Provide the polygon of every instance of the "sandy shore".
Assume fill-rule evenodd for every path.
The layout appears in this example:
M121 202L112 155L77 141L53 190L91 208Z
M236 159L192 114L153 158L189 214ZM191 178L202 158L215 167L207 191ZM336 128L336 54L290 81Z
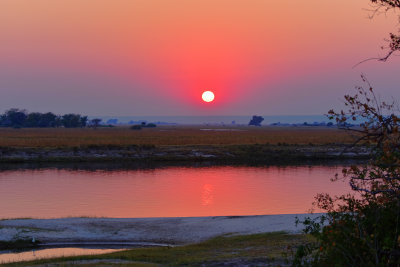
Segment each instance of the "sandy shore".
M73 218L51 219L16 219L0 221L0 240L7 241L20 238L34 238L48 245L52 245L93 243L105 244L110 243L134 243L146 245L175 245L192 243L202 241L217 236L228 234L250 234L279 231L286 231L292 233L299 233L302 229L301 225L295 226L296 217L302 219L308 216L315 217L319 215L301 214L294 215L288 214L286 215L268 215L258 216L206 217L171 218L128 218L124 219L114 218Z

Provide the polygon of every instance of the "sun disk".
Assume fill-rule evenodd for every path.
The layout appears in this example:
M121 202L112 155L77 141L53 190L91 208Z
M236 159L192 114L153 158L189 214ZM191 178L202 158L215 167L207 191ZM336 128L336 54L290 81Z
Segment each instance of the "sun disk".
M213 92L211 91L205 91L204 93L203 91L202 97L203 101L208 102L212 102L214 100L214 96L215 97Z

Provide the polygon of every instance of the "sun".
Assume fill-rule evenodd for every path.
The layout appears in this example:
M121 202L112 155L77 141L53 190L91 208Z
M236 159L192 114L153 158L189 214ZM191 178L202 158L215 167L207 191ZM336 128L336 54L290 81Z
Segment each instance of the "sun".
M203 101L208 102L212 102L214 100L214 96L215 97L213 92L211 91L205 91L202 93L202 97Z

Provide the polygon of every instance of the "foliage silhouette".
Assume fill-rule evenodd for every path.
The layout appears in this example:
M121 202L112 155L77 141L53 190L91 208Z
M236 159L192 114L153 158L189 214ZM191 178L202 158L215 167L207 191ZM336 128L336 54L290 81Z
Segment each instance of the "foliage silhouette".
M103 119L97 118L93 118L95 119L90 120L90 127L93 127L94 129L98 129L97 128L100 124L102 120Z
M261 122L265 119L261 116L254 115L250 121L248 125L251 126L251 125L256 126L261 126Z
M400 266L400 137L399 128L400 124L399 111L394 102L389 104L379 100L367 79L362 75L366 87L357 87L355 96L345 95L345 103L347 110L336 112L331 109L328 113L329 119L335 119L339 127L348 131L355 133L358 137L354 144L361 143L370 147L371 161L362 166L353 166L342 169L342 176L337 175L333 180L342 179L348 180L353 193L334 197L327 194L317 194L315 205L328 213L314 220L308 219L302 222L305 226L305 232L315 236L315 241L298 247L294 253L293 266ZM373 15L383 11L396 10L400 9L400 0L370 0L375 7ZM390 33L388 51L385 57L373 58L384 62L396 52L400 51L400 34ZM349 128L349 121L353 122L361 120L358 128Z
M394 103L387 103L379 101L367 80L363 77L364 82L368 85L367 89L358 86L355 96L345 95L345 104L348 110L339 112L329 111L328 116L336 121L343 129L355 133L358 137L355 143L366 145L370 148L371 160L366 164L342 169L342 176L337 175L333 180L344 179L348 180L353 193L334 197L327 194L317 194L315 206L327 213L314 220L308 219L302 222L305 226L305 232L314 236L317 240L301 246L295 252L293 266L398 266L400 262L400 232L400 118L394 113L398 112ZM345 126L347 121L354 121L363 120L357 128Z
M58 127L63 126L67 128L85 127L87 123L87 116L82 116L78 114L68 114L61 116L56 115L51 112L43 113L36 112L28 113L26 110L22 109L13 108L8 110L3 114L0 115L0 127L15 127L13 128L30 127L42 128L47 127Z

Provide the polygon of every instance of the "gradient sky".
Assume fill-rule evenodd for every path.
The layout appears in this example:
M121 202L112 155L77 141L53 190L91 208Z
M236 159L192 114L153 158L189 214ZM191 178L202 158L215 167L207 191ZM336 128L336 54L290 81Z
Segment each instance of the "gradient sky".
M282 0L114 0L1 0L0 5L0 111L15 107L41 112L52 111L58 113L76 112L88 115L132 116L145 115L288 115L324 114L331 108L339 107L343 95L352 91L355 85L361 84L360 74L365 73L380 95L400 99L398 84L399 58L393 57L386 63L371 61L352 69L360 60L385 54L380 48L389 32L397 31L397 16L391 13L368 19L369 0L308 0L304 1ZM201 102L201 94L205 90L213 90L217 98L210 104Z

